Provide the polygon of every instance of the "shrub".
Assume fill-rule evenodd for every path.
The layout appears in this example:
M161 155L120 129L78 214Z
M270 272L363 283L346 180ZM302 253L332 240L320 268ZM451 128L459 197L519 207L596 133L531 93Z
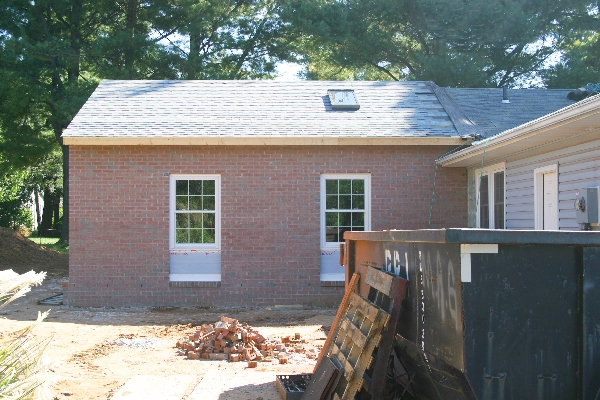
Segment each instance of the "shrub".
M44 382L41 374L42 367L41 356L50 339L35 339L30 332L47 316L48 312L39 313L36 321L27 327L8 336L10 339L0 343L0 399L23 399L30 398L37 391L43 396L43 390L39 390ZM45 272L38 273L31 271L20 275L11 270L0 271L0 309L30 291L31 286L40 284L45 277Z

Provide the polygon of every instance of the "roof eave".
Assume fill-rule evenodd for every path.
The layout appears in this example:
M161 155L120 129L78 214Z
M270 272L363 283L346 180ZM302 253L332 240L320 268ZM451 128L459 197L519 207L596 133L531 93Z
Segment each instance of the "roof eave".
M182 145L187 146L230 146L295 145L299 146L316 145L438 145L455 146L467 143L465 139L457 136L389 137L324 137L320 136L308 137L256 137L222 136L217 137L205 136L159 137L119 137L63 136L63 144L71 146L163 146L167 145L172 146Z
M517 150L514 144L519 143L524 146L518 149L520 153L524 153L527 148L527 142L536 137L549 131L554 131L554 142L558 142L578 134L582 137L593 137L585 134L596 130L600 125L600 94L572 105L494 136L478 142L474 142L472 146L448 155L439 159L438 164L445 167L471 167L481 164L481 157L485 154L486 159L493 159L505 153L512 154ZM581 130L577 132L567 129L558 129L585 119L589 120L589 127L587 131ZM512 153L505 148L511 144Z

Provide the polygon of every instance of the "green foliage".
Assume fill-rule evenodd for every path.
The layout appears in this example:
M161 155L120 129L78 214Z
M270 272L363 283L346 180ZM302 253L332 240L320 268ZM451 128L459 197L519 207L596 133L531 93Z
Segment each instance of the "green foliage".
M50 339L35 339L31 334L33 329L48 315L48 311L44 313L38 313L38 318L34 323L19 331L12 334L9 339L0 342L0 398L7 399L19 399L30 398L36 390L40 388L43 383L41 356ZM45 272L36 273L33 271L20 275L10 270L0 271L0 310L16 299L25 295L33 285L39 285L45 277Z
M431 80L443 86L499 86L516 83L529 77L543 67L545 60L556 51L561 38L557 29L572 16L587 13L587 0L558 1L532 0L527 2L515 0L351 0L341 1L319 0L290 0L286 16L298 30L304 34L303 53L309 65L308 77L333 76L337 70L340 77L373 76L374 70L386 74L388 79Z
M29 209L23 207L21 201L17 200L5 202L0 202L0 227L10 228L15 230L21 226L31 229L33 225L33 218Z
M600 83L600 34L596 32L589 32L581 39L573 40L569 44L564 46L565 50L562 60L543 74L545 82L549 88L578 88L584 86L588 83Z
M39 245L52 250L65 254L69 254L69 246L63 244L59 242L59 238L44 237L40 237L36 236L38 232L33 232L31 236L30 235L28 239Z

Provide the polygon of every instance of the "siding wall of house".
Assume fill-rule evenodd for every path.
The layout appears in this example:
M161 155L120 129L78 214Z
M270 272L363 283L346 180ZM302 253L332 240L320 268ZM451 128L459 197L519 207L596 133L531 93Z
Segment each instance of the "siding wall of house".
M534 169L558 163L559 217L559 230L579 230L574 207L576 192L587 186L600 186L600 140L579 145L574 146L532 157L506 163L505 177L506 209L506 228L519 230L534 229ZM469 169L469 198L474 198L475 184L474 169ZM469 202L469 215L475 214L475 202ZM474 217L473 221L469 220L469 226L474 226Z
M193 147L175 146L70 146L70 267L69 286L65 296L68 304L81 306L162 305L198 306L262 306L280 304L337 305L344 287L326 286L320 282L320 224L319 205L320 173L371 173L372 230L466 227L466 172L462 169L438 168L434 201L429 225L435 167L434 160L450 149L437 146L306 146ZM221 174L221 283L197 284L205 287L170 287L169 279L169 174Z

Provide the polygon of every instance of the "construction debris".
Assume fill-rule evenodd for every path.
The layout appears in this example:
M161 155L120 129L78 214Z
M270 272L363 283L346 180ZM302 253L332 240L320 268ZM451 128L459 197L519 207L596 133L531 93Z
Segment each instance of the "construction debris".
M287 364L292 354L303 355L310 359L317 359L318 351L313 348L305 349L306 342L298 332L293 336L289 336L273 339L264 336L247 324L234 319L223 316L218 322L201 326L195 333L177 342L176 346L180 349L177 354L192 359L229 360L230 362L247 361L249 367L256 367L255 361L277 362L281 364Z

